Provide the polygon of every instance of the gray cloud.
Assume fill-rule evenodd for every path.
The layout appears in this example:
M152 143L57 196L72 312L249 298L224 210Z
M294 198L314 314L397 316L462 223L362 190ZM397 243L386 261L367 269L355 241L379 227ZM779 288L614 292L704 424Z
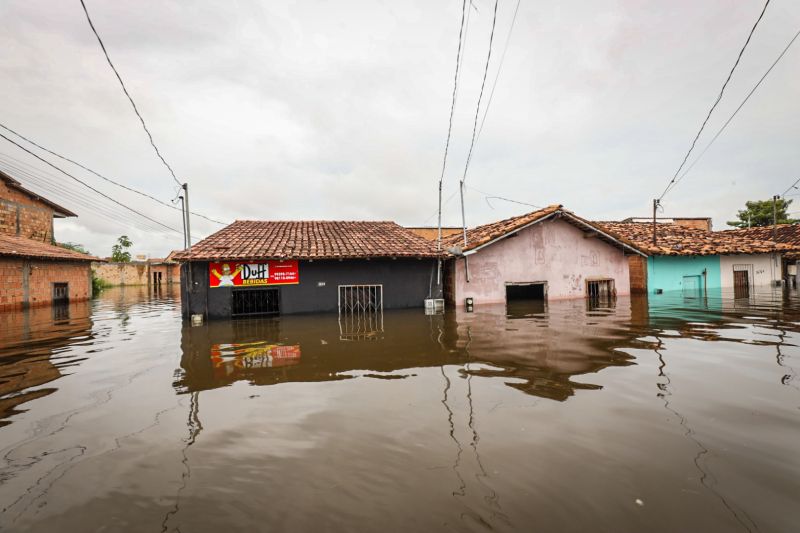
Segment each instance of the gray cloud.
M301 3L93 1L87 3L111 54L168 160L191 187L193 209L223 220L239 218L394 219L406 224L432 223L450 102L460 2L305 2ZM622 1L544 3L523 0L485 127L476 147L467 182L473 188L540 205L559 202L585 216L601 219L648 214L651 199L659 194L675 170L761 8L755 4L722 2L645 3ZM169 201L175 194L172 182L155 157L87 25L77 2L28 2L13 0L0 4L0 17L9 22L0 38L0 72L5 88L0 110L2 122L99 171ZM800 49L792 49L688 178L665 199L665 215L712 215L718 228L749 198L767 198L782 191L799 175L800 101ZM700 146L707 142L800 26L800 4L772 2ZM450 196L463 170L485 57L493 2L476 0L472 10L444 194ZM130 234L138 251L161 256L182 239L130 228L124 213L113 222L63 198L81 217L57 224L58 238L85 243L95 253L107 254L117 235ZM475 224L519 213L526 207L493 200L491 209L480 194L467 190L468 223ZM174 212L104 184L72 167L76 174L146 214L180 228L180 217ZM499 4L495 54L488 78L492 81L516 2L505 0ZM445 223L458 224L460 213L455 198L445 208ZM46 169L4 142L0 152ZM219 226L198 219L192 223L196 235L208 234Z

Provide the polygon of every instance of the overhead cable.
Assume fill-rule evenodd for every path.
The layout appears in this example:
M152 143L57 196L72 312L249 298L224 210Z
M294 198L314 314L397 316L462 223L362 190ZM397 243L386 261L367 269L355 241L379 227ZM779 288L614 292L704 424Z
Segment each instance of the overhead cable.
M745 42L739 53L735 62L722 86L720 91L716 99L707 114L692 142L690 147L672 178L662 193L658 200L661 201L678 180L678 176L683 168L695 147L698 140L713 112L719 103L729 82L741 59L745 50L750 42L755 30L762 18L771 0L767 0L755 23L751 29Z
M466 0L462 0L462 13L460 27L453 89L446 142L443 159L442 169L438 185L438 212L439 220L438 224L439 228L437 239L437 247L441 249L441 221L442 199L442 191L443 181L451 136L455 105L456 105L458 83L462 54L462 49L464 42L464 38L465 20L467 16Z
M63 174L88 188L103 197L109 200L123 208L136 214L164 228L178 233L182 232L156 220L118 201L95 188L66 171L36 154L8 137L4 134L0 132L0 136L4 139L39 160Z
M512 19L508 35L507 36L503 51L501 55L497 72L487 101L487 105L484 111L480 127L477 134L476 141L479 140L490 107L493 100L493 97L502 68L508 47L515 24L516 19L521 0L517 0L517 2Z
M766 78L790 48L800 35L800 29L793 37L779 55L749 92L743 100L710 141L703 150L692 163L675 182L673 187L687 175L713 144L751 97Z
M177 178L172 168L162 155L155 143L153 137L137 107L133 99L127 89L119 73L111 60L106 48L93 23L89 14L84 0L79 0L91 29L95 36L103 52L108 63L118 80L124 93L129 101L135 113L139 119L143 128L147 135L151 145L155 151L158 157L167 169L178 186L181 188L182 184Z
M74 160L45 147L38 143L1 123L0 127L10 132L34 146L63 160L73 164L90 173L116 186L149 199L173 210L181 211L182 209L161 200L149 194L135 189L105 176L97 172ZM211 218L199 213L191 212L192 215L196 216L221 225L228 225L225 223Z

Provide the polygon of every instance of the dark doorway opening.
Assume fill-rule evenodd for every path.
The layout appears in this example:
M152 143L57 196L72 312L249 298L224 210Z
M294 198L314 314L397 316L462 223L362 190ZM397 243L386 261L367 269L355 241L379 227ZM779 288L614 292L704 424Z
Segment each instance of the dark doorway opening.
M232 292L232 306L231 310L234 317L241 316L276 315L280 313L280 294L278 289L234 289Z
M541 301L546 299L546 284L542 282L538 283L526 283L506 284L506 298L507 302L537 300Z

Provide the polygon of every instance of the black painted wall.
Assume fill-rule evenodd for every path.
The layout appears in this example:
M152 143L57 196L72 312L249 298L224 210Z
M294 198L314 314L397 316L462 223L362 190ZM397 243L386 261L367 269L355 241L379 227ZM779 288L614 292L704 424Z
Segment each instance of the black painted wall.
M281 314L288 314L318 312L338 312L338 286L348 284L383 284L384 309L423 307L425 298L436 293L436 259L382 259L378 260L353 260L299 261L300 284L296 285L271 286L280 290ZM184 316L192 314L203 314L209 319L230 318L231 312L232 288L226 287L209 288L208 263L204 262L183 263L181 274L182 308ZM191 291L187 296L187 285L191 281Z

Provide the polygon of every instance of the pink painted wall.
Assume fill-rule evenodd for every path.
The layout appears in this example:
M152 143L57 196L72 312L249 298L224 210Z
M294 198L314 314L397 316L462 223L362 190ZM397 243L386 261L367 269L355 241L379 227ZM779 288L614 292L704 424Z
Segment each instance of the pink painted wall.
M546 281L548 285L548 299L586 298L586 280L597 279L614 279L618 296L630 295L630 285L628 261L621 250L595 238L586 238L587 234L566 222L559 220L546 220L519 232L518 236L504 239L483 249L468 257L470 277L470 283L466 282L463 257L455 260L455 303L460 306L466 297L473 297L476 304L506 302L505 282L535 282Z

